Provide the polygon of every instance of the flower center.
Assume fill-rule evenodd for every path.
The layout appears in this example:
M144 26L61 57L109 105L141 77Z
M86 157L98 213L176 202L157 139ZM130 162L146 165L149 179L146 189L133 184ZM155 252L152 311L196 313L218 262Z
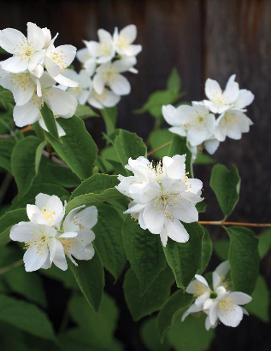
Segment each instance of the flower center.
M115 78L116 74L116 70L112 67L109 68L103 72L103 77L106 82L110 82L111 81Z
M111 53L111 46L106 43L101 43L99 48L100 56L109 56Z
M124 36L119 36L118 40L117 41L117 45L120 49L124 49L128 47L129 44L127 38L123 37Z
M21 58L25 60L29 60L33 55L34 54L34 50L29 44L25 44L22 48L20 54Z
M213 102L218 105L224 105L225 101L225 100L222 94L218 94L213 98Z
M23 90L25 90L30 87L33 83L28 73L20 73L12 75L12 83L18 87L19 88Z
M44 248L47 246L49 239L48 235L45 234L47 233L41 233L41 236L36 240L32 240L28 242L26 242L24 246L26 250L27 249L32 246L32 247L34 246L35 247L38 254L43 252Z
M196 282L195 285L194 296L197 297L198 297L202 295L206 292L206 287L202 284L198 282Z
M228 311L232 310L233 305L234 305L232 300L229 296L227 297L226 297L222 299L218 302L218 308L223 311Z
M42 216L45 217L43 218L50 222L53 222L55 218L56 213L54 212L56 211L50 210L46 209L48 208L44 208L40 211L42 212Z
M60 238L59 240L63 246L64 250L65 253L69 253L71 251L73 239Z
M198 124L203 124L205 119L204 118L203 116L199 115L198 117L197 115L196 122Z
M52 60L53 61L62 69L64 69L66 66L63 52L53 52L50 56Z

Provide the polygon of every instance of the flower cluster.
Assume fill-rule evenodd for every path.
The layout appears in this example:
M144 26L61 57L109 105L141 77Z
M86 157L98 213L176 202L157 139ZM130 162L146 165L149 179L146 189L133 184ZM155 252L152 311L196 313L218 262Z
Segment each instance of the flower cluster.
M202 200L201 196L202 182L198 179L187 177L185 163L186 155L176 155L172 157L164 156L161 163L155 164L151 163L147 158L141 156L136 159L129 159L126 168L134 174L127 177L120 175L118 178L120 182L117 187L118 191L130 198L132 200L126 213L131 214L138 222L142 229L148 229L151 233L160 235L163 246L167 245L168 237L177 242L183 243L189 241L189 235L181 222L188 223L198 221L198 212L195 205Z
M252 103L254 96L251 92L245 89L239 89L239 85L235 80L235 75L232 75L227 82L225 90L223 92L220 86L215 80L207 79L205 86L205 94L209 100L195 101L191 105L181 105L176 108L171 105L167 105L162 108L163 115L168 124L172 126L169 130L174 133L187 138L187 143L193 155L196 156L198 147L204 147L211 155L216 151L220 143L225 141L226 137L237 140L241 139L242 133L248 132L253 122L245 115L246 107Z
M115 106L119 101L121 96L129 94L131 89L130 83L122 73L129 71L135 73L137 72L134 67L137 61L136 56L142 49L141 45L134 45L133 43L137 35L137 30L135 25L128 25L120 31L116 28L113 37L110 33L103 29L98 29L98 42L94 41L84 41L86 48L78 50L77 57L83 66L79 73L73 70L69 70L66 75L70 78L78 82L78 87L74 88L70 88L67 90L75 96L80 104L88 103L92 106L99 109Z
M53 39L49 28L40 28L35 23L27 22L27 37L21 32L12 28L7 28L0 31L0 47L13 56L0 62L0 84L5 88L12 92L16 104L13 113L15 124L19 127L34 123L38 121L43 129L47 130L43 119L40 112L42 106L45 102L56 117L70 118L74 115L77 105L77 101L72 94L61 89L59 85L67 87L76 87L78 83L67 78L65 75L66 68L71 64L75 57L76 53L76 48L71 45L62 45L55 47L54 43L57 35ZM58 131L60 136L65 134L64 130L57 123Z
M20 222L12 227L10 233L10 237L12 240L25 243L26 251L23 258L26 272L36 271L41 268L46 269L50 268L53 263L62 270L67 270L67 263L66 256L77 266L75 259L82 260L90 260L94 255L94 249L92 243L95 238L94 232L91 230L97 222L97 209L93 206L85 208L82 206L74 209L65 217L65 207L59 198L55 195L51 196L41 193L36 196L35 205L27 205L27 209L28 222Z
M204 312L207 316L205 322L206 329L215 328L219 321L226 326L237 327L240 323L244 315L248 312L241 306L249 303L252 299L250 296L242 292L233 292L228 289L225 279L230 269L229 262L225 261L218 266L212 275L212 281L213 289L210 288L206 279L200 275L195 275L195 279L187 287L186 292L194 295L195 301L182 316L183 321L190 313Z

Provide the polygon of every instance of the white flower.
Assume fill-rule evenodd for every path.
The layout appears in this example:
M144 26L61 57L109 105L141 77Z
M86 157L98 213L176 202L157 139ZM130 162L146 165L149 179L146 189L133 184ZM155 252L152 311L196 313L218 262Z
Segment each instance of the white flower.
M57 238L57 230L54 228L47 225L28 222L20 222L12 227L10 233L10 238L15 241L24 242L27 249L24 255L23 259L25 266L25 271L30 272L35 271L41 268L50 268L53 262L59 269L67 270L67 264L62 244Z
M43 63L45 53L44 48L46 43L46 39L45 32L39 27L35 23L27 22L27 39L24 34L17 30L12 28L7 28L0 31L0 45L4 50L13 55L13 56L4 61L1 62L1 67L5 70L12 73L20 73L26 71L26 70L33 71L37 68L37 66Z
M59 227L60 224L63 218L65 213L65 209L61 201L58 196L52 195L52 196L45 194L41 193L36 196L35 201L35 205L28 204L26 210L27 208L27 215L30 221L37 224L42 224L50 226L54 226Z
M247 117L243 112L235 110L228 110L219 116L216 122L216 126L214 134L215 138L219 141L224 141L228 137L232 139L238 140L242 138L242 133L246 133L249 132L250 127L253 123L250 118Z
M96 67L97 49L97 47L98 43L94 41L83 41L86 46L86 48L81 49L77 51L77 57L79 61L83 64L83 68L88 72L91 77L95 71Z
M207 330L216 327L218 321L227 326L233 327L237 327L240 323L243 318L243 315L248 313L244 308L239 306L240 305L248 304L253 299L248 295L242 292L232 292L228 291L223 287L219 287L216 289L217 297L214 299L209 299L205 302L203 307L208 313L205 324Z
M186 105L182 105L177 108L171 105L167 105L162 107L162 112L165 120L174 127L169 128L170 131L181 136L186 137L188 142L192 147L200 145L207 140L213 135L215 126L215 119L214 115L210 113L206 107L202 105L196 105L192 106Z
M124 28L119 32L117 28L115 30L113 37L114 46L117 53L122 56L135 56L142 50L142 46L140 45L135 45L131 44L135 41L137 34L137 29L135 25L131 24L132 25L129 25Z
M245 107L251 104L254 99L254 95L248 90L243 89L239 89L239 84L235 80L235 75L232 75L227 82L225 90L223 92L217 81L211 79L207 79L205 86L205 94L209 100L204 100L203 102L210 111L214 113L222 113L230 109L234 109L236 110L243 111Z
M93 88L88 99L88 103L92 106L99 109L103 109L105 107L112 107L116 105L120 101L120 97L121 96L117 95L108 89L106 88L105 87L101 94L98 94Z
M38 121L43 129L47 130L41 115L40 111L44 103L46 103L52 111L55 117L69 118L74 115L77 107L77 101L75 97L68 92L64 91L59 88L54 86L54 80L45 72L39 81L39 88L38 94L34 93L32 97L26 104L22 105L16 105L13 111L13 115L15 123L18 127L22 127L26 125L34 123ZM64 132L62 128L57 124L60 134L59 132L60 137Z
M208 284L207 280L203 276L196 274L195 279L190 282L186 289L186 292L193 295L196 298L195 301L182 316L183 321L189 314L197 312L202 311L204 303L208 300L212 293L212 291ZM214 291L221 285L225 282L226 275L228 274L229 268L229 262L225 261L220 264L212 274L212 283Z
M84 105L87 101L89 97L92 90L92 82L89 74L86 70L82 70L78 73L71 69L69 69L65 71L64 76L69 78L74 81L78 83L78 86L76 87L69 88L67 91L76 98L79 104Z
M76 266L77 264L74 258L80 260L90 260L94 255L94 249L92 243L95 238L95 234L91 229L96 225L97 221L97 208L93 206L85 208L82 206L72 210L65 218L63 224L63 229L64 233L59 236L59 238L64 248L65 253L71 260ZM78 234L75 236L72 234L74 233Z
M141 228L148 229L151 233L160 235L163 246L166 246L168 237L175 241L183 243L189 241L189 235L181 222L187 223L196 222L198 219L198 212L195 205L202 200L201 196L202 182L197 179L191 179L186 176L185 163L185 155L175 155L173 158L165 156L159 164L155 165L142 156L134 160L130 158L126 167L134 175L126 177L119 175L120 184L116 188L122 193L127 196L132 200L126 213L130 214L137 219Z
M190 283L186 289L187 293L194 295L195 299L194 303L186 310L182 317L182 322L189 314L203 311L207 316L205 322L205 326L207 330L216 327L219 319L224 325L235 327L241 322L244 313L247 313L245 309L239 306L251 302L251 296L241 292L232 292L227 289L227 283L225 279L229 271L229 262L225 261L220 264L212 274L212 280L213 290L209 287L208 283L204 277L200 275L196 275L194 280Z
M130 62L128 65L126 59L125 61L121 60L117 60L112 63L107 63L103 64L97 68L96 73L93 79L93 87L99 95L103 93L105 87L109 87L116 95L126 95L130 93L131 87L129 82L121 73L126 72L130 68Z
M50 268L53 263L62 270L67 270L67 265L66 256L77 266L75 259L80 260L90 260L94 255L94 249L92 243L95 238L95 235L92 229L97 223L97 209L95 206L87 207L82 206L74 209L64 218L65 212L65 207L62 202L57 196L53 195L52 196L41 193L36 196L35 205L28 204L26 209L29 222L21 222L13 226L10 233L10 238L15 241L24 242L27 249L24 255L25 270L30 272L42 268L46 269Z
M103 29L99 29L98 31L98 35L99 41L97 45L97 49L96 53L97 57L97 62L100 63L105 63L111 61L112 59L115 55L115 50L112 36L109 32Z
M31 73L27 72L19 73L14 74L0 69L0 83L4 88L9 90L12 92L16 105L20 106L25 104L31 99L37 88L37 81L35 77Z

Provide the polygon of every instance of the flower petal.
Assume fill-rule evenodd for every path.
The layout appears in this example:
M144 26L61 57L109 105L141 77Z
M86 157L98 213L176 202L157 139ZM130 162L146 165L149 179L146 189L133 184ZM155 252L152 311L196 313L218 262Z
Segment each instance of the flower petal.
M34 224L30 222L19 222L19 223L11 227L10 234L10 239L14 241L23 242L27 242L32 240L35 233L37 229L37 226Z
M46 245L41 246L40 244L37 248L37 246L33 245L28 248L25 253L23 257L23 259L25 267L26 272L32 272L37 270L41 268L47 260L49 253L48 249Z
M26 44L26 38L23 33L13 28L7 28L5 29L0 31L0 46L6 51L11 54L18 54L22 46Z
M28 67L28 61L26 60L21 59L19 56L12 56L6 60L1 62L1 68L9 72L14 73L20 73L25 71Z
M168 220L166 223L166 228L167 236L173 240L180 243L184 243L188 241L189 239L189 235L184 227L181 222L175 219L173 220Z
M15 105L13 112L13 116L15 124L19 127L23 127L27 125L32 124L39 120L41 116L39 108L30 100L29 102L24 105L20 106Z
M51 87L47 92L45 97L46 101L54 114L54 115L63 117L64 118L68 118L72 117L75 113L77 106L77 101L75 97L71 94L56 87Z
M126 95L130 93L131 89L130 83L129 82L126 77L123 76L119 74L117 74L109 83L109 85L113 92L118 95Z

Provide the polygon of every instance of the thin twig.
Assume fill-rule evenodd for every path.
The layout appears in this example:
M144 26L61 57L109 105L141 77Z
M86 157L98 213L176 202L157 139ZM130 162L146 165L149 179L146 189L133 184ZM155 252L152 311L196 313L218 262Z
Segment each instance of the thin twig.
M25 127L19 130L23 133L25 133L32 130L32 125L29 125Z
M271 223L258 223L244 222L226 221L200 221L197 223L204 225L224 226L232 226L230 225L237 226L251 227L266 228L271 227Z
M0 268L0 275L4 274L12 270L13 269L18 267L22 265L23 264L23 260L21 259L19 260L14 262L9 265L8 265L4 267Z
M172 142L170 141L168 142L163 144L147 153L147 156L151 156L152 155L156 152L162 149L167 146L169 146Z

